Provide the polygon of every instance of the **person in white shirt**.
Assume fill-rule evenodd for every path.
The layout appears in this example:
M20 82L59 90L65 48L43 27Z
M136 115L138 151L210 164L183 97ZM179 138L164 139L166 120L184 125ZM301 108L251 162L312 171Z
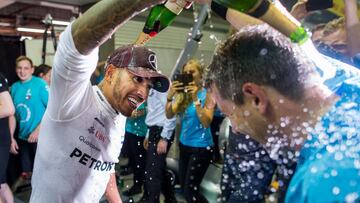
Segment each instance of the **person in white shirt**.
M165 197L165 202L168 203L176 202L173 189L170 183L170 177L167 176L166 167L166 158L173 139L173 135L176 124L176 118L167 119L165 113L165 108L167 100L167 93L162 93L151 89L149 95L147 102L147 114L145 122L148 127L148 135L144 142L144 146L147 151L146 158L144 194L140 202L155 203L159 203L160 192L162 191Z
M123 23L131 17L149 7L162 2L158 0L144 0L140 1L126 0L107 0L99 2L66 28L60 37L58 49L55 55L51 79L51 86L48 107L42 121L32 180L32 190L30 202L35 203L56 203L99 202L104 193L109 203L122 202L116 184L114 170L122 145L124 134L126 117L131 115L132 111L147 99L150 88L163 92L167 91L170 83L167 77L160 74L157 69L156 56L154 52L142 46L129 45L117 49L107 60L104 80L97 86L91 86L90 79L98 60L98 46L110 37L119 25Z

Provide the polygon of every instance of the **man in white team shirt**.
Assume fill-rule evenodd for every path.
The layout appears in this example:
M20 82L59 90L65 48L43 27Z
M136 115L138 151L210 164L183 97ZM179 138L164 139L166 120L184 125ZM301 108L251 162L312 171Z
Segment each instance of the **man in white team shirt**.
M122 145L125 123L125 116L129 116L140 104L146 100L151 87L160 92L167 92L169 85L169 79L158 72L155 53L145 47L129 45L118 49L108 58L104 80L97 86L92 87L90 83L90 77L96 66L98 59L98 47L114 32L116 27L144 9L161 2L161 0L105 0L98 3L68 27L60 36L60 42L54 60L52 76L52 82L47 110L42 121L32 181L32 192L30 202L35 203L46 203L99 202L104 192L109 202L122 202L116 186L114 171Z

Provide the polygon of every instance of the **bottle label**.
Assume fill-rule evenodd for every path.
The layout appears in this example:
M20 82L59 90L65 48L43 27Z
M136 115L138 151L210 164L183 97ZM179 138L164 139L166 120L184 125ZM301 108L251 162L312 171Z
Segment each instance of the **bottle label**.
M144 45L145 43L151 39L151 36L150 35L143 32L141 32L134 44Z
M181 12L186 5L187 3L187 1L183 0L176 0L176 2L172 2L168 1L165 3L165 7L169 9L172 12L177 15Z

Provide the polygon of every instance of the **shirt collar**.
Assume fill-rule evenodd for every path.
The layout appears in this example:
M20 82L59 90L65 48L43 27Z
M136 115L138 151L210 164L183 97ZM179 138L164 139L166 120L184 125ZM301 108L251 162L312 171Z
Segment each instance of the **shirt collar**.
M93 89L96 95L96 96L100 102L103 107L106 111L111 117L111 118L115 119L119 114L119 112L110 105L110 104L105 97L102 92L98 87L99 86L93 86Z

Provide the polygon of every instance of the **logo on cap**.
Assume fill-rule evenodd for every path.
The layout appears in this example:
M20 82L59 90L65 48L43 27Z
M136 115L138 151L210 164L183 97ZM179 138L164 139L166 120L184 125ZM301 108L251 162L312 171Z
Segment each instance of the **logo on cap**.
M154 68L156 71L157 67L157 59L155 54L151 54L148 56L148 60L149 62L153 69Z

